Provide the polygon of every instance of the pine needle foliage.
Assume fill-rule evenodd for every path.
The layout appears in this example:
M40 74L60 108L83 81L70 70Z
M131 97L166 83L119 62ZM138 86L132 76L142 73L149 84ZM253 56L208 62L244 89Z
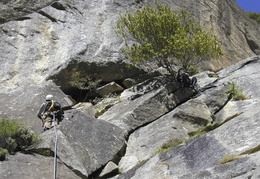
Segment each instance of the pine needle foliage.
M220 57L222 54L221 46L216 37L209 32L203 30L201 26L192 18L191 14L183 9L177 10L172 10L170 6L166 5L162 5L157 2L156 4L156 8L150 7L145 7L141 10L137 10L134 14L128 13L124 15L120 15L116 28L116 33L124 39L126 46L123 50L124 54L129 58L131 62L138 64L149 65L148 61L155 61L158 66L164 68L175 78L176 74L176 70L174 69L174 65L179 64L188 72L193 72L197 71L198 65L201 61L210 60L210 59Z

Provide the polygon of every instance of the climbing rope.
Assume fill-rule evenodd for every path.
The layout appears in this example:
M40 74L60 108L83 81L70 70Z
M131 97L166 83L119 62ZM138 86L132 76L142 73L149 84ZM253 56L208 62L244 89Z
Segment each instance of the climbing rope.
M53 112L53 116L54 126L54 133L55 141L54 156L54 179L56 179L56 175L57 165L56 167L57 161L57 136L56 125L55 112Z

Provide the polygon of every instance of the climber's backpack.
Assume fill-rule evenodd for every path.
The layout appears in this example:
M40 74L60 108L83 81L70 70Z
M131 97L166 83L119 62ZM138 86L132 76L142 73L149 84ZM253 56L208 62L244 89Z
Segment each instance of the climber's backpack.
M55 117L60 121L63 119L64 115L64 113L61 107L60 103L56 102L52 100L53 101L50 101L48 102L46 107L47 111L58 111L55 113ZM50 117L53 117L52 113L50 113Z
M52 99L50 103L49 105L50 105L48 109L48 111L56 111L61 109L61 105L57 102L54 102Z

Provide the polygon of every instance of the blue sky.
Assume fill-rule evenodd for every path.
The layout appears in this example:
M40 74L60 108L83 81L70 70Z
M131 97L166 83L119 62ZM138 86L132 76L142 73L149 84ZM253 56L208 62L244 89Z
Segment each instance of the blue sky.
M245 11L243 12L253 12L260 13L260 0L236 0L237 3L240 7L241 8Z

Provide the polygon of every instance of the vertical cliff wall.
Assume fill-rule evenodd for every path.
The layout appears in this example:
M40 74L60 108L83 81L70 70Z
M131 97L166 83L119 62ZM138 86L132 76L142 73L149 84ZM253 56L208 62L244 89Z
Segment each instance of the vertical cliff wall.
M130 69L126 67L126 62L120 51L123 45L121 39L117 37L113 29L118 17L119 13L132 12L146 5L154 5L153 1L143 0L139 1L117 0L77 1L66 0L54 1L49 0L41 1L34 0L28 1L4 1L0 2L0 52L1 66L0 74L2 78L0 80L1 91L3 91L18 87L25 83L33 84L42 82L54 76L59 81L67 83L70 79L71 71L80 67L86 69L84 72L108 82L114 80L118 80L137 75L142 73L142 70L134 68ZM218 36L223 45L223 50L225 54L222 59L216 59L209 63L205 64L203 69L210 68L208 69L217 70L230 65L245 58L259 53L260 33L260 28L258 24L246 16L233 0L215 0L205 1L197 0L193 1L189 0L159 0L163 4L170 4L173 9L178 8L184 8L191 11L200 24L206 29L211 31Z

